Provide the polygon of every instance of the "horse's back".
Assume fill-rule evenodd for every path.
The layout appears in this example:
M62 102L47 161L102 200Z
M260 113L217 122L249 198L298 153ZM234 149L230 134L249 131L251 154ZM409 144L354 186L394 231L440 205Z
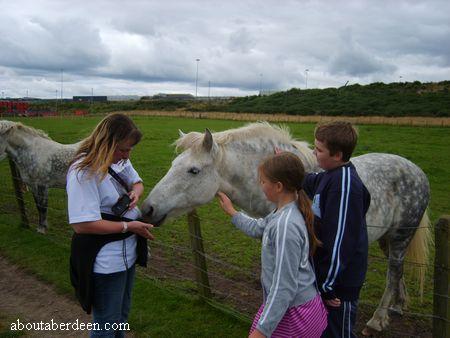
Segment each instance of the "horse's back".
M427 178L423 171L416 165L405 158L393 154L375 153L371 153L352 158L351 161L355 166L359 176L371 194L371 204L367 216L367 220L369 236L370 241L376 240L393 227L410 226L417 226L428 204L429 198L429 183Z

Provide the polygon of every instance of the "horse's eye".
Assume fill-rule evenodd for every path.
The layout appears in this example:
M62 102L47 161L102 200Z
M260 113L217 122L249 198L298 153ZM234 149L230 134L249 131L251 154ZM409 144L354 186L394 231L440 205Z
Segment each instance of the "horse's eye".
M200 171L198 168L194 167L193 167L189 169L188 172L189 173L194 174L192 175L197 175Z

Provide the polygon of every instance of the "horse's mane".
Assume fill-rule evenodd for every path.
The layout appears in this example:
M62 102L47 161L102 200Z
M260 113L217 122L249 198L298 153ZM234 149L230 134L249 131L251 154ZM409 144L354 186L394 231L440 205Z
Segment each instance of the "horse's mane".
M282 126L272 125L267 122L258 122L254 123L250 123L242 127L215 133L213 133L213 140L220 146L235 142L258 138L265 138L280 142L280 143L293 144L301 151L305 148L309 149L307 142L300 142L293 139L287 126ZM204 137L204 133L195 132L191 132L180 137L175 143L177 150L181 149L182 150L191 149L195 152L200 152L202 147L202 142Z
M11 130L20 130L25 132L26 133L34 136L38 136L43 138L50 139L50 138L44 131L27 126L19 122L5 121L0 121L0 134L3 134Z

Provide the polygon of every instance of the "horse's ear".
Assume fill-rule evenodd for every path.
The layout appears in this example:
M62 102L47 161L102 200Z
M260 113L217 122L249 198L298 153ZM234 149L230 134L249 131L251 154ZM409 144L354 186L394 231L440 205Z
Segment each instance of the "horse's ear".
M209 129L206 128L205 131L204 139L202 144L204 149L208 152L211 152L211 150L213 146L213 138L211 133Z
M178 130L179 134L180 139L181 138L185 136L186 134L180 129Z

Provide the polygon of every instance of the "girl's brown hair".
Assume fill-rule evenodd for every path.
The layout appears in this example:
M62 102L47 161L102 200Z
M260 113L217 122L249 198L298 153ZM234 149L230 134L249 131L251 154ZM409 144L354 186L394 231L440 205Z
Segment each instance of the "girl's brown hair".
M128 116L116 113L107 116L99 123L89 137L82 142L73 162L81 160L75 167L80 170L87 169L90 174L99 173L103 179L108 171L108 167L113 163L113 155L119 144L125 141L132 140L132 145L136 145L141 139L142 135L133 122Z
M302 183L305 176L305 169L299 157L292 153L288 152L284 152L270 156L259 165L259 170L273 183L281 182L285 190L292 192L297 192L298 197L297 201L298 207L304 218L308 233L309 241L310 255L313 255L317 247L321 244L316 235L314 229L314 215L311 206L311 202L302 187Z

